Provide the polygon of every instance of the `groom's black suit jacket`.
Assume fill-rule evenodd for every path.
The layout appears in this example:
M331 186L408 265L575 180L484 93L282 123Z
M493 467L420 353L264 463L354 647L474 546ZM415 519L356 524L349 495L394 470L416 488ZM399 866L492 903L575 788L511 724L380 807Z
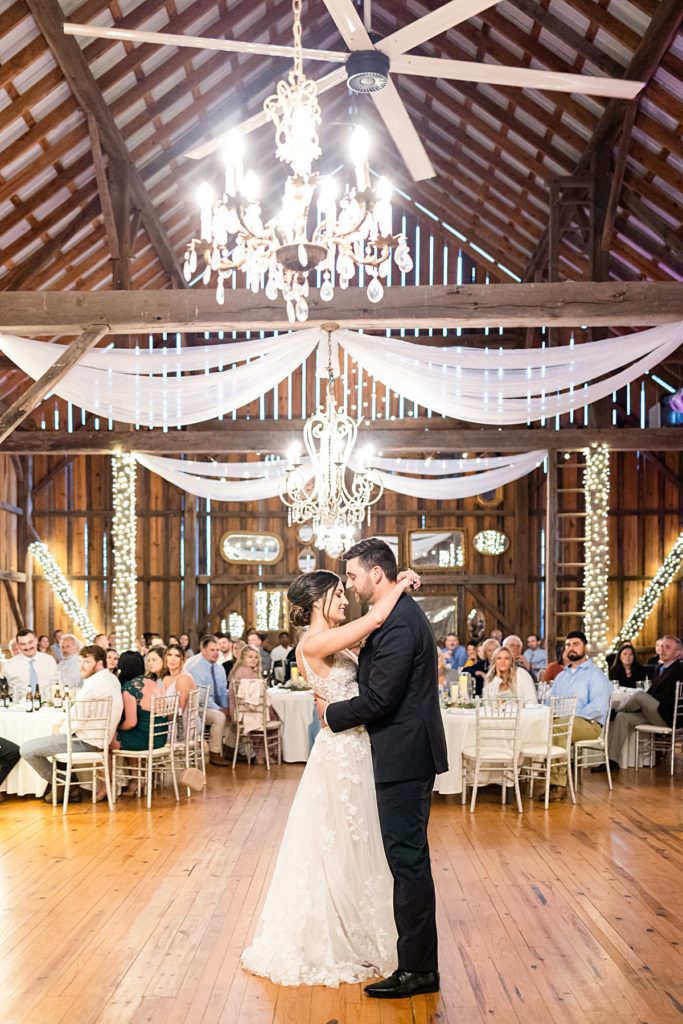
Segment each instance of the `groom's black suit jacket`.
M428 620L415 601L404 593L382 626L369 636L359 655L359 695L349 700L329 704L325 719L334 733L360 725L367 726L372 748L375 782L382 783L429 777L447 770L447 750L439 702L436 644Z

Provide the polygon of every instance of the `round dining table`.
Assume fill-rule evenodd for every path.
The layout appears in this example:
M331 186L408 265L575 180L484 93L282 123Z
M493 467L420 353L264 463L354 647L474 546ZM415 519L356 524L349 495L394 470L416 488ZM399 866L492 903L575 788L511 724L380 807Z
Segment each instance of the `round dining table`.
M0 736L19 745L28 740L51 735L53 726L64 719L64 712L45 705L39 711L26 712L23 706L18 707L0 708ZM7 793L21 796L28 795L42 796L48 784L22 758L10 773L0 788Z
M313 741L319 729L312 690L290 690L277 687L273 687L268 689L269 703L282 721L282 757L285 762L307 762Z
M474 745L476 741L476 709L450 708L442 710L442 717L446 738L449 769L436 777L434 791L444 795L462 793L462 751L465 746ZM542 704L521 708L519 728L519 746L530 743L545 743L547 739L550 709ZM489 773L488 782L500 784L500 775Z

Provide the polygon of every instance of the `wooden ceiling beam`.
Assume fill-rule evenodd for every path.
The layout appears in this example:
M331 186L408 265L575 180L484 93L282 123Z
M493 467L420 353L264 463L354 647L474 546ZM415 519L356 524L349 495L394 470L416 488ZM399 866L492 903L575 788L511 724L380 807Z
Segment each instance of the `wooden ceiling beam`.
M427 286L390 288L378 306L369 302L363 288L338 289L333 305L321 302L317 295L311 295L309 320L294 329L304 329L334 320L344 327L378 329L411 327L438 328L474 327L579 326L620 326L641 327L683 320L683 282L581 282L555 283ZM226 290L224 306L217 305L213 291L197 287L186 291L82 292L4 292L0 304L0 330L21 334L40 335L73 334L91 325L105 325L111 334L171 330L290 330L283 302L264 303L263 296L246 289Z
M683 22L683 6L679 0L661 0L624 76L631 79L649 82L656 72L664 56L672 44ZM624 102L613 99L608 103L578 164L574 173L581 174L589 167L592 155L600 146L611 144L623 122L624 112ZM524 276L525 280L532 278L538 269L544 265L548 249L548 233L546 229L528 266ZM606 14L597 5L592 5L595 14Z
M512 453L544 449L565 451L580 450L594 443L606 443L614 450L681 451L680 431L675 428L642 429L629 427L591 428L564 427L560 430L522 427L488 428L470 427L452 420L421 418L409 421L366 421L359 430L359 444L370 443L385 454L439 454L495 452ZM3 442L2 453L27 455L45 453L56 455L110 454L115 447L157 455L204 454L215 457L217 453L239 455L259 453L285 453L294 442L300 442L304 424L302 420L259 421L242 419L226 422L219 428L196 428L169 431L153 430L78 431L73 433L27 430L16 431Z
M179 267L177 256L172 248L148 193L143 180L132 161L124 140L75 39L64 35L63 28L64 17L57 0L25 0L39 28L43 34L73 93L84 112L94 117L103 147L111 158L127 161L130 165L131 190L136 204L140 209L145 229L173 285L184 289L186 285Z

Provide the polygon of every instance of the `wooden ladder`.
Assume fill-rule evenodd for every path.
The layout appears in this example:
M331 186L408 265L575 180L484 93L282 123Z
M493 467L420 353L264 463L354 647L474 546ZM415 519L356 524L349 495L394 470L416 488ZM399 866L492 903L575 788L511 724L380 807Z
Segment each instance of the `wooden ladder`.
M545 631L549 661L554 657L555 647L565 639L567 632L583 628L584 602L585 534L585 521L586 515L583 476L586 461L583 451L570 452L549 452L546 518L546 614Z

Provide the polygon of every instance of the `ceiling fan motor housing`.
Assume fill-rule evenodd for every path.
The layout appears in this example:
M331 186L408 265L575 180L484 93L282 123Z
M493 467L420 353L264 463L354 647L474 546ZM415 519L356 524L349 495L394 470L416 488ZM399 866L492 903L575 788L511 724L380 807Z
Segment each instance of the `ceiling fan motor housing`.
M347 83L350 91L356 93L371 93L378 92L385 88L388 83L390 62L386 55L377 50L360 50L351 53L346 63Z

